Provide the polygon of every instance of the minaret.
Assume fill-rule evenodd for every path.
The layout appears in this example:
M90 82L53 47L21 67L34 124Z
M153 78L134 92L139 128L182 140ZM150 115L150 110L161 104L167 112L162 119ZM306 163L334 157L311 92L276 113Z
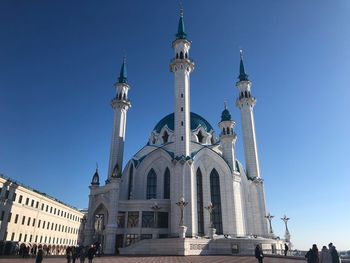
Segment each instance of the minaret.
M246 168L247 173L250 178L260 178L259 164L256 140L255 127L253 109L256 103L256 99L251 95L251 83L248 78L248 76L245 72L243 61L242 49L240 52L240 73L238 78L239 80L236 84L236 86L239 90L239 97L236 102L236 106L240 109L241 113L242 130L243 134L244 149Z
M193 61L189 59L189 51L191 46L191 42L187 38L185 31L183 16L183 12L181 9L176 39L173 41L172 46L174 50L174 57L170 64L170 70L174 73L175 101L175 109L174 113L175 117L174 123L175 131L175 157L188 157L190 154L190 142L191 138L190 121L190 74L194 69L194 65Z
M222 149L223 157L229 165L233 172L236 170L235 163L235 145L237 138L236 134L234 131L235 126L235 122L231 119L231 115L227 108L226 104L225 102L225 107L221 115L221 121L219 122L219 126L221 131L220 136L220 142Z
M132 106L128 98L128 92L130 88L127 81L126 61L125 57L120 71L120 75L118 79L118 82L114 85L116 90L116 95L111 104L114 111L114 116L112 136L110 155L109 167L108 178L112 176L117 177L121 176L123 160L124 145L125 139L126 120L126 116L128 109Z

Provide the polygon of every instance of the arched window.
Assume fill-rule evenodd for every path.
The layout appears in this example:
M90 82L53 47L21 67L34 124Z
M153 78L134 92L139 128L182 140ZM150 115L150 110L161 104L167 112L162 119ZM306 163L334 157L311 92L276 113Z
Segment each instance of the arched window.
M133 166L131 163L129 174L129 178L128 193L128 200L132 199L131 198L132 193L133 189Z
M122 96L121 92L119 95L119 100L121 100Z
M164 199L170 199L170 172L168 168L166 168L164 175Z
M213 223L217 234L223 234L222 223L221 203L220 190L220 181L218 172L214 169L213 169L210 174L210 185L211 197L211 201L214 207L213 214Z
M200 169L198 168L196 175L197 193L197 212L198 230L198 235L204 235L204 222L203 203L203 195L202 178L202 174Z
M180 59L183 59L184 57L182 50L180 53Z
M176 55L176 59L180 58L179 57L177 52Z
M226 129L226 133L229 134L230 134L230 130L228 126Z
M123 99L124 100L126 100L126 94L124 92Z
M202 143L204 138L204 137L201 131L200 130L197 134L198 142Z
M246 90L245 93L245 97L248 98L248 94Z
M168 135L167 131L164 131L163 136L162 135L163 142L164 144L168 142L169 135Z
M147 184L146 199L155 199L157 196L157 176L155 172L152 168L148 174L147 177Z
M223 135L225 135L225 130L224 126L222 131Z
M186 60L188 57L188 53L186 51L185 56Z

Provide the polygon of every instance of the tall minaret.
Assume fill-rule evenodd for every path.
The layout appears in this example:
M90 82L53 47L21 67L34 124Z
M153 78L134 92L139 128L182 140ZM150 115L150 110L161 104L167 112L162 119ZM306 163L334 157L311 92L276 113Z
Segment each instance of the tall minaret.
M125 138L126 120L126 116L128 109L132 106L128 98L128 92L130 88L127 82L126 60L125 57L120 71L120 75L118 79L118 82L114 85L116 90L116 95L111 104L114 111L114 116L112 136L110 155L109 168L108 177L109 179L112 175L117 177L121 176L123 159L124 146Z
M174 73L175 87L175 121L174 125L175 129L175 157L186 157L190 155L190 142L191 138L190 119L190 74L194 69L194 65L193 61L189 59L189 50L191 46L191 42L188 40L185 32L183 16L183 12L181 9L179 23L175 41L173 41L172 46L174 50L174 57L170 64L170 70Z
M242 130L243 134L244 149L246 168L247 173L250 178L260 178L258 155L256 140L255 127L253 109L256 103L256 99L251 95L251 83L248 78L248 76L245 72L243 61L242 49L240 52L240 73L238 78L239 80L236 84L236 86L239 90L239 97L236 102L236 106L240 109L241 113Z

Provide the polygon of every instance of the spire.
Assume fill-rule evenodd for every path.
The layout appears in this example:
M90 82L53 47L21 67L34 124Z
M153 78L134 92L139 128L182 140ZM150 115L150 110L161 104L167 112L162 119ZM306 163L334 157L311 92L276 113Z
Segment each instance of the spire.
M238 78L240 82L241 81L248 81L249 79L248 80L248 76L245 72L243 61L243 51L241 48L240 53L240 70L239 74L240 73Z
M224 121L231 121L231 115L228 109L227 110L226 100L224 103L224 110L222 111L221 118L221 122Z
M123 63L121 67L119 79L118 77L118 83L127 83L127 77L126 62L126 56L124 56Z
M178 31L176 35L176 38L179 39L186 39L187 35L185 32L185 29L183 17L183 9L181 5L180 12L180 17L178 27Z

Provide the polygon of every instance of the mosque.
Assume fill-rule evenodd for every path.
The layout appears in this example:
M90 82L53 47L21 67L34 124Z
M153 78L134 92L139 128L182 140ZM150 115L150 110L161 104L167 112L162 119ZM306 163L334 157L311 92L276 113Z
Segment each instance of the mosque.
M183 15L181 13L175 40L171 43L174 53L170 65L170 70L174 76L175 103L173 112L161 119L154 127L146 144L122 168L127 111L132 107L129 98L129 87L125 61L123 62L118 80L115 86L116 94L111 103L114 112L114 116L108 176L104 186L100 182L100 177L97 170L93 176L90 187L88 213L84 233L84 241L86 245L96 242L101 243L104 253L113 254L117 252L127 254L179 254L226 253L225 246L232 253L242 253L251 249L258 243L270 249L279 248L282 241L273 238L272 231L268 226L263 180L260 174L253 110L256 102L251 89L252 84L245 71L241 50L237 91L236 106L240 112L244 147L245 166L236 157L236 142L235 123L226 107L222 112L219 122L220 133L217 137L211 124L199 114L190 111L190 76L196 66L190 56L191 42L186 34Z

